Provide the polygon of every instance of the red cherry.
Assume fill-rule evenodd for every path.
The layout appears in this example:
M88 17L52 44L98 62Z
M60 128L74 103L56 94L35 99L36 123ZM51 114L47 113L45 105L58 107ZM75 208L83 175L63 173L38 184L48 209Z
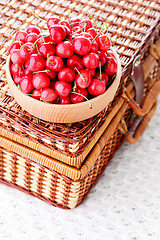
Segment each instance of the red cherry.
M91 46L90 51L93 52L97 52L98 50L98 45L96 41L95 41L91 43Z
M105 52L101 51L97 51L97 53L101 62L101 66L103 66L107 61L107 54Z
M39 47L39 51L42 56L46 58L47 58L47 54L49 56L51 56L55 54L55 46L49 42L45 43L42 43Z
M37 40L37 44L40 45L43 43L51 42L51 39L49 35L48 37L49 33L48 32L44 32L44 33L39 34Z
M104 67L105 71L106 74L109 75L114 75L112 74L116 73L117 69L117 64L116 60L112 57L108 57L107 63L106 63Z
M14 49L11 53L11 61L16 64L21 65L25 62L25 59L21 57L20 53L20 49Z
M40 100L41 90L37 89L33 89L32 93L32 97L38 100Z
M84 55L88 53L90 51L91 43L91 42L88 38L81 36L74 38L73 42L74 50L74 51L80 55Z
M90 85L91 81L91 75L89 71L87 70L80 70L79 73L77 73L75 80L76 83L78 87L83 89L88 87Z
M66 97L70 94L71 90L71 85L69 83L62 81L57 81L55 84L55 90L59 96L64 97Z
M17 64L11 64L11 71L12 75L16 75L20 76L24 75L24 70L23 72L22 66L20 66Z
M107 84L109 79L107 74L103 72L102 71L100 75L100 72L98 72L95 74L95 78L96 78L100 80L105 83L106 86Z
M56 80L52 80L51 79L49 88L53 89L54 91L55 87Z
M58 79L61 81L72 82L73 81L75 77L75 73L73 69L69 68L64 68L60 70L58 74Z
M82 61L80 57L76 55L75 55L71 56L71 57L67 59L67 65L70 69L71 68L76 71L76 68L79 70L83 69L83 66Z
M85 32L86 33L83 32L79 34L79 36L83 36L91 40L92 42L93 38L89 33Z
M63 25L59 25L55 24L56 25L52 25L49 29L50 34L51 38L51 39L53 42L54 43L58 43L62 41L63 41L67 34L66 35L66 31Z
M31 78L28 76L24 76L22 79L21 83L20 81L20 85L22 92L23 92L27 94L31 92L33 89L34 88L32 82L32 78Z
M32 77L32 72L27 68L25 68L24 71L24 76L27 76Z
M40 72L33 75L33 80L32 80L34 88L39 89L41 89L49 87L50 83L50 79L48 78L47 74L43 72Z
M25 42L25 37L26 39L27 33L25 31L21 30L17 32L15 38L15 40L17 40L20 41L18 40Z
M88 93L86 89L81 89L77 87L74 91L74 93L73 91L70 95L70 98L71 102L75 104L76 103L80 103L85 101L88 96Z
M26 61L25 68L28 67L28 68L31 72L35 72L43 70L45 67L45 61L43 57L41 55L37 54L32 54L29 59L27 63ZM26 66L27 65L29 66Z
M70 104L70 100L69 96L65 97L60 98L60 104Z
M41 32L39 27L32 25L30 26L28 26L26 30L27 34L32 33L40 34L40 32Z
M63 67L63 62L62 58L61 58L57 56L49 56L46 61L46 65L47 69L49 69L55 71L60 71Z
M94 27L94 26L93 22L89 19L85 19L87 20L81 20L79 24L80 28L81 28L85 29L83 30L86 31L90 28Z
M56 47L56 54L61 57L64 58L68 58L72 56L74 52L74 49L73 44L68 41L65 41L58 43Z
M82 58L82 62L85 67L89 69L94 69L98 67L99 67L99 57L96 53L92 52L87 54Z
M55 17L51 17L47 20L47 24L48 30L52 25L57 24L60 22L60 19Z
M103 52L107 52L111 46L111 43L109 38L105 35L101 35L96 38L98 39L96 39L100 50L105 51Z
M56 100L57 96L57 94L53 89L49 88L46 88L41 91L41 96L40 97L43 101L48 102L54 102Z
M88 70L90 72L92 79L95 75L95 69L85 69Z
M71 18L70 23L71 21L71 26L74 27L78 26L80 21L82 20L78 18Z
M108 57L112 57L115 58L115 55L112 50L108 50L106 53L106 54Z
M22 80L22 78L25 76L21 75L20 76L18 75L13 75L13 82L14 80L15 84L19 84Z
M17 41L15 41L9 46L8 51L10 55L11 53L14 49L20 49L20 48L24 43L24 42L16 40Z
M27 35L25 39L26 42L30 42L33 43L38 39L38 35L36 33L32 32L28 34Z
M48 76L50 79L54 79L56 77L57 73L57 72L47 69L46 68L47 71L46 72Z
M72 29L72 28L69 22L70 21L65 20L61 20L63 21L60 21L60 24L65 26L69 28L71 31Z
M22 47L21 45L20 52L20 54L23 59L27 60L31 55L36 53L37 52L36 48L34 48L32 43L27 43L29 42L25 43Z
M106 88L106 87L105 83L99 80L100 79L93 78L91 83L87 89L89 93L90 94L96 96L101 94L105 92Z
M89 33L94 39L97 35L97 33L95 29L95 28L91 27L93 28L86 29L88 30L85 32Z

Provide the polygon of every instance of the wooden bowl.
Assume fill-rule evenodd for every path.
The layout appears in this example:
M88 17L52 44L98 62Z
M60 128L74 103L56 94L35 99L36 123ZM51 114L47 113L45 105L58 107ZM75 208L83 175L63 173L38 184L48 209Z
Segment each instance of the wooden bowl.
M102 111L113 99L118 88L121 76L121 67L119 58L117 54L113 48L112 49L115 55L117 61L118 67L115 79L109 88L103 94L96 97L90 100L92 106L91 110L88 101L82 102L83 103L71 104L64 105L58 104L46 103L35 99L31 97L24 93L17 87L12 78L11 71L10 72L11 60L9 55L6 65L6 72L8 83L10 89L12 94L19 105L25 110L34 116L46 121L58 123L69 123L81 121L92 117Z

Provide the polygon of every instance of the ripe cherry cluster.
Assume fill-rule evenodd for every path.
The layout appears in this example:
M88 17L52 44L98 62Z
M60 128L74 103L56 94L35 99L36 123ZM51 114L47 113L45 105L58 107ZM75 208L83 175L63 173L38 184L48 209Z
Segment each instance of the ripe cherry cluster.
M19 86L22 91L36 99L51 103L52 102L62 104L79 103L99 95L106 91L108 83L117 70L117 63L113 52L110 50L111 42L104 28L105 24L103 25L101 29L97 29L93 21L89 19L82 20L78 18L66 20L62 20L58 18L51 17L47 21L48 30L42 33L38 26L31 26L27 27L26 31L19 31L16 33L15 40L10 46L8 50L11 56L11 72L15 84Z

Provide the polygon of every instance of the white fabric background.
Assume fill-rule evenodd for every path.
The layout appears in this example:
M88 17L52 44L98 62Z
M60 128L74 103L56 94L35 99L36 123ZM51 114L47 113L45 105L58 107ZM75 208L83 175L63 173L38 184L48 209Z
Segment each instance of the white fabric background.
M21 192L17 190L4 185L0 185L0 239L3 240L68 240L156 240L160 239L160 97L157 111L141 139L137 144L131 145L125 142L116 154L95 187L91 191L85 201L78 207L72 210L65 210L54 207L38 199Z

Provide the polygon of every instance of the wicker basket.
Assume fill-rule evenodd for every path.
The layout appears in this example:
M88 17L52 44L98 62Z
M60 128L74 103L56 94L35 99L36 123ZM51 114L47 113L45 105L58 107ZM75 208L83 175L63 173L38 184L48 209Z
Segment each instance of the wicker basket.
M160 91L159 71L158 66L159 62L160 38L160 5L157 0L144 2L139 2L132 0L125 0L123 6L120 1L92 1L92 3L85 1L42 1L30 1L6 1L1 1L2 11L2 15L0 20L2 25L1 38L2 43L0 51L1 58L0 83L0 98L1 96L0 108L0 181L40 198L56 206L64 208L74 208L82 202L91 188L96 182L123 141L124 137L131 143L138 141L142 133L156 110L156 102L157 96ZM91 14L98 22L99 27L104 18L109 26L109 33L114 47L119 55L122 66L122 78L114 99L107 108L94 117L84 121L69 124L53 123L47 122L34 117L22 109L16 102L11 94L6 81L4 66L8 54L6 50L12 41L15 33L19 29L23 29L31 23L35 24L45 29L45 23L31 14L34 10L41 17L46 19L52 15L67 17L67 13L68 5L71 11L71 16L87 17L87 14ZM135 122L138 116L144 115L135 131L134 137L127 131ZM135 80L137 72L139 77L138 84Z

